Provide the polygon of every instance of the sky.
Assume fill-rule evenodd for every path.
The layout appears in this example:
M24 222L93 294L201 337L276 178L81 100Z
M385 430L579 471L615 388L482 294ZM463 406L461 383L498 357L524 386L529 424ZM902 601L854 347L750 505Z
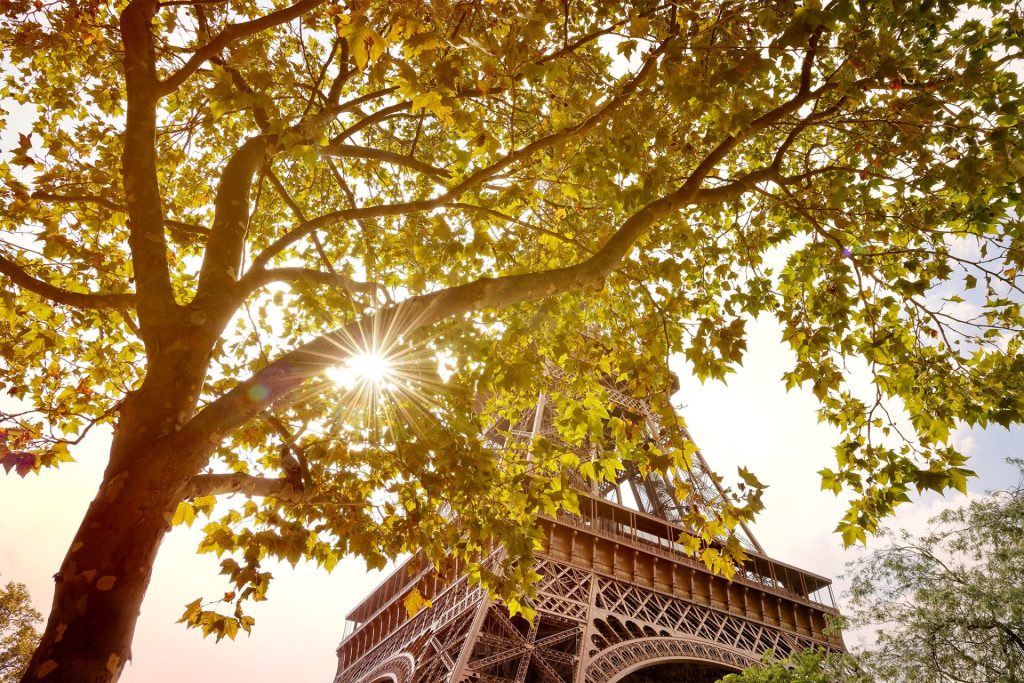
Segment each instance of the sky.
M330 682L336 669L335 651L343 631L345 614L382 579L382 572L368 572L359 560L341 561L331 575L308 564L267 566L274 574L267 602L250 606L257 623L252 635L218 643L176 623L187 603L200 596L215 597L225 590L215 556L194 554L201 536L198 528L174 527L161 549L136 632L131 663L121 680L127 683L176 683L182 680L219 681ZM816 471L831 464L835 432L817 421L815 400L808 390L785 391L780 379L790 360L775 324L761 319L750 326L749 349L743 367L724 384L713 381L702 385L677 362L682 387L674 399L710 466L733 481L737 466L746 465L769 487L765 494L766 509L751 529L770 556L826 576L838 577L845 563L864 550L845 551L833 529L845 507L831 492L821 492ZM24 479L0 473L0 580L26 583L37 608L46 615L52 598L53 578L82 514L100 482L110 433L98 433L72 451L77 462ZM968 484L972 495L1014 484L1020 475L1003 461L1007 455L1023 456L1021 429L959 430L955 440L972 454L971 465L980 475ZM944 508L962 504L966 497L957 494L944 498L932 493L900 508L895 524L918 532L927 528L927 520ZM840 599L845 582L839 579L835 590Z

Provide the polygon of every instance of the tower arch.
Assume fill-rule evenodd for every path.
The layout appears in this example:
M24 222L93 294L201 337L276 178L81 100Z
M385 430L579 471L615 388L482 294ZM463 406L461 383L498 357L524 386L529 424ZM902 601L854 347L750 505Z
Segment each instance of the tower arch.
M627 640L612 646L602 651L588 662L582 679L583 683L617 683L625 681L633 674L661 665L672 664L693 664L695 669L713 667L722 670L723 674L739 671L758 662L758 657L721 645L692 638L670 637L658 637Z
M410 683L415 669L415 661L412 655L404 652L393 656L383 662L366 676L366 679L372 683Z

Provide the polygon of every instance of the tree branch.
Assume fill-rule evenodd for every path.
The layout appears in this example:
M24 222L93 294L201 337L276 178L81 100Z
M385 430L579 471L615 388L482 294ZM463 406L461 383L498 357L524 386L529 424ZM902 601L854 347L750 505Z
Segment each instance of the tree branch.
M340 97L343 86L355 71L354 67L349 67L349 52L348 41L340 38L340 42L335 42L335 48L340 47L341 53L338 60L339 68L339 73L333 80L330 88L326 96L326 100L329 105L337 104ZM324 65L324 74L329 64L335 54L336 50L332 49L331 55Z
M279 195L300 222L305 222L306 218L302 210L291 196L287 189L272 168L267 168L267 176L277 191ZM323 265L331 274L336 272L330 260L327 255L323 245L317 234L313 232L312 240ZM329 166L334 169L333 164L328 160Z
M619 92L612 96L591 115L578 123L536 140L509 153L500 159L470 174L463 180L432 199L394 204L344 209L312 219L286 233L266 247L253 261L253 268L262 268L276 255L293 243L311 233L349 220L357 220L398 215L435 209L454 201L471 189L516 163L528 158L539 151L592 130L624 104L651 72L661 55L670 43L671 37L649 54L644 64Z
M679 189L651 202L626 219L598 251L575 265L522 274L486 278L409 299L352 322L289 351L201 410L175 436L185 441L214 443L271 405L289 400L294 391L314 373L338 362L339 351L363 340L372 341L374 329L392 329L406 336L448 318L483 309L500 309L597 284L621 263L638 239L656 222L698 199L703 181L718 162L739 143L791 113L829 88L829 83L815 90L803 87L803 82L794 97L759 117L737 134L728 136L705 157ZM357 218L435 208L455 198L451 195L464 186L469 179L438 198L410 204L352 209L310 221L266 249L255 261L265 260L295 239L316 229L335 217ZM624 91L583 123L537 141L469 177L479 178L492 168L496 173L553 137L563 138L597 124L594 120L625 95ZM635 89L642 75L656 60L649 60L629 85Z
M250 217L250 194L253 180L258 170L264 166L278 139L277 135L265 131L266 113L256 121L264 133L250 138L230 155L218 185L213 223L205 250L196 297L197 301L221 302L229 306L232 299L219 296L235 285L239 279ZM340 114L366 100L384 96L396 88L389 87L338 105L332 105L291 127L288 132L296 132L305 138L311 138ZM272 175L275 186L291 209L302 220L301 212L278 179ZM390 157L391 153L345 145L354 150L366 150L369 158ZM236 79L241 82L243 89L249 88L239 74ZM256 263L253 270L261 270L266 263ZM410 158L407 163L422 164Z
M93 195L66 195L41 192L34 192L29 196L35 200L57 203L79 204L88 203L97 205L119 213L126 213L127 209L123 206L101 196ZM209 235L209 229L201 225L169 219L165 219L163 224L171 230L194 235L205 236Z
M467 203L455 202L446 206L451 208L480 213L520 226L532 231L549 236L576 247L588 253L592 253L592 250L575 238L568 237L557 232L528 222L488 207Z
M135 303L135 295L130 293L88 293L74 292L60 288L33 277L12 260L0 255L0 271L21 288L34 293L54 302L79 308L96 309L128 309L133 307Z
M691 176L691 181L695 178L703 180L718 163L739 144L754 134L778 122L788 115L796 113L805 104L817 98L833 86L827 83L816 89L811 90L811 71L816 52L817 42L821 34L821 28L814 30L809 42L809 47L802 65L800 81L797 91L791 98L774 109L756 118L741 131L733 135L728 136L704 159ZM783 144L783 151L787 145Z
M134 0L123 11L120 18L121 35L124 48L124 67L127 108L122 159L122 178L127 209L129 232L128 242L131 251L139 317L144 340L148 341L147 328L173 324L173 312L176 307L168 263L161 195L157 174L155 141L156 133L157 77L152 23L157 7L153 0Z
M102 196L96 195L65 195L36 191L30 195L30 199L55 203L80 204L86 203L93 204L117 212L123 213L127 210L122 206Z
M293 5L251 21L229 25L224 30L194 53L185 65L159 83L158 93L161 97L171 93L179 87L208 60L217 55L224 49L236 41L267 29L289 22L326 1L324 0L302 0Z
M225 474L202 474L193 476L187 483L184 497L190 499L205 496L213 496L240 493L247 496L271 497L287 502L299 502L310 497L310 492L296 487L293 480L285 478L273 478L261 477L243 473L227 473Z
M379 122L389 117L411 109L412 104L410 100L401 102L383 107L357 121L330 140L330 144L339 144L348 139L364 128Z
M253 178L258 170L265 162L270 141L277 136L258 135L249 139L233 152L223 170L217 190L213 223L205 249L196 296L197 301L218 300L220 294L231 288L240 277L241 262L244 249L244 239L248 229L250 214L250 195Z
M347 291L375 295L382 292L389 302L390 296L384 286L377 283L356 281L342 274L319 271L314 269L296 267L272 268L251 270L240 280L237 292L240 297L244 297L261 287L274 282L300 282L343 289Z
M406 167L429 176L446 178L450 175L447 170L422 161L414 157L384 150L342 143L333 143L321 148L321 152L330 156L346 158L357 158L375 160Z

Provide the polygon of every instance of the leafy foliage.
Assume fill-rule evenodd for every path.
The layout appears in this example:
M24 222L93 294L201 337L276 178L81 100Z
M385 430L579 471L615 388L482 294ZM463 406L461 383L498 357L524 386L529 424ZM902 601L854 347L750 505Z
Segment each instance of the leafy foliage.
M945 511L931 521L932 530L917 538L903 531L883 548L849 566L852 576L851 594L855 625L873 628L877 640L861 656L862 665L881 681L939 683L958 681L995 683L1017 681L1024 677L1024 576L1020 570L1020 559L1024 554L1024 488L1019 486L974 500L967 506Z
M578 466L591 481L613 476L626 459L653 470L687 465L688 448L665 396L673 385L664 360L681 353L701 379L722 379L743 360L747 320L762 315L776 317L797 360L784 381L812 387L824 419L843 432L834 465L821 471L824 488L854 494L838 530L848 544L864 538L912 489L963 489L970 472L948 437L957 424L1018 424L1024 410L1019 272L1024 256L1019 216L1021 155L1020 10L1003 2L938 0L896 10L886 2L535 3L497 2L98 2L47 3L10 0L0 27L6 60L0 95L22 106L19 141L0 161L0 271L11 284L0 292L0 383L32 411L4 417L3 464L23 474L58 464L92 424L116 424L110 467L93 514L108 531L122 523L107 505L135 505L146 524L91 537L87 519L78 539L92 563L128 561L112 547L132 547L147 564L168 522L205 523L202 550L222 556L227 614L190 607L183 620L221 636L242 625L241 601L265 599L270 576L259 564L268 556L333 566L341 554L361 555L372 568L411 550L469 561L483 582L512 605L529 579L535 515L574 506L566 472ZM760 507L757 477L746 469L722 516L693 516L693 552L722 571L739 551L732 531ZM500 418L513 425L541 390L550 391L563 444L597 454L593 462L544 442L496 456L478 437ZM656 405L670 448L651 448L638 425L611 412L606 385L612 380ZM326 376L370 352L386 354L400 371L387 387L332 381ZM146 583L128 581L126 566L100 572L120 579L88 604L140 599ZM876 393L858 396L845 369L856 358L867 361ZM69 574L55 602L70 605L95 588L85 575ZM496 542L508 551L500 568L478 564ZM553 389L545 366L570 378ZM120 643L110 668L115 674L128 652ZM78 620L60 646L77 644Z
M873 679L861 672L855 659L846 653L827 652L823 650L805 650L780 660L775 660L772 652L767 652L762 664L750 667L738 674L730 674L721 679L719 683L872 683Z
M20 679L38 642L39 635L34 625L43 618L32 606L26 585L9 581L0 592L0 683L14 683Z

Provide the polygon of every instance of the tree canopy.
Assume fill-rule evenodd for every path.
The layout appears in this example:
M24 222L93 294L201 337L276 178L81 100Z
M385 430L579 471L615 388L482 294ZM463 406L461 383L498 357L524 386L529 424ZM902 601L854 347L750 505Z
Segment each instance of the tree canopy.
M32 607L31 600L25 584L9 582L0 591L0 683L14 683L20 679L28 664L39 638L35 625L42 621L42 615Z
M971 470L948 439L956 425L1020 422L1022 413L1020 177L1021 13L1015 4L937 0L897 9L885 2L546 2L151 0L69 2L4 0L0 32L6 55L0 91L20 140L1 160L0 382L29 412L4 416L2 463L21 474L58 465L92 424L114 424L109 467L58 576L55 606L28 677L117 678L127 658L134 623L166 525L210 516L202 549L222 556L229 587L221 608L190 604L184 621L222 637L252 627L241 603L265 597L270 575L259 567L266 555L333 565L341 554L360 555L373 567L409 549L474 562L494 542L508 551L502 571L479 576L510 602L529 579L534 515L574 506L565 471L580 466L590 479L612 476L626 458L652 469L687 466L690 452L665 396L672 386L665 359L682 353L702 379L721 379L744 358L746 321L761 314L776 317L797 360L784 381L813 388L823 418L844 434L822 486L854 495L839 529L847 543L861 539L913 489L964 489ZM478 437L499 415L513 422L541 390L550 390L564 443L594 446L591 463L548 443L495 456ZM749 519L759 505L757 478L745 472L745 488L707 520L696 509L688 522L705 545ZM610 380L654 402L673 447L651 448L638 425L609 411ZM868 363L872 395L858 395L847 368L856 358ZM374 379L366 372L382 355L392 367ZM552 390L549 367L568 377Z
M1008 683L1024 678L1024 578L1019 568L1024 552L1024 478L1016 486L972 501L966 506L945 511L931 520L931 530L917 538L904 531L889 537L887 545L850 565L853 624L872 631L874 638L860 658L864 668L885 683L921 682L926 683Z

